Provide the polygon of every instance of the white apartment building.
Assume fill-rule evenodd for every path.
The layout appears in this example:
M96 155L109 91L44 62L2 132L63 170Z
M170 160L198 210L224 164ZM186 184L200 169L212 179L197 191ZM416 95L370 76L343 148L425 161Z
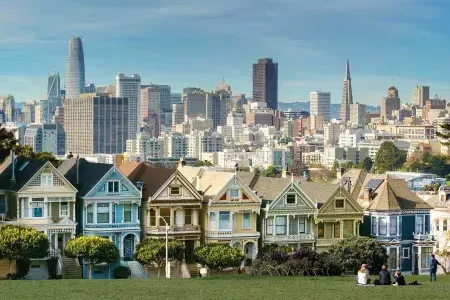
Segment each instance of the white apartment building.
M225 168L233 168L237 164L240 166L249 166L261 168L266 168L270 166L273 166L280 169L284 169L290 164L292 159L290 150L281 148L271 148L266 147L250 152L241 151L237 151L230 149L225 149L218 153L218 166Z
M329 146L333 145L337 145L339 142L340 133L341 129L341 125L338 123L328 123L324 128L324 145Z
M158 138L164 141L164 147L165 153L164 157L169 158L178 158L187 157L188 151L188 139L186 135L175 133L170 133Z
M188 157L195 158L201 158L202 153L213 153L223 151L224 145L223 137L216 132L192 132L188 136Z
M310 152L302 153L301 156L301 160L303 164L310 165L315 164L322 165L323 163L323 153L318 151L314 151L316 152Z
M212 131L213 129L213 120L211 119L207 119L199 117L195 118L192 118L188 120L188 122L191 126L190 127L192 131Z
M360 149L355 147L325 147L323 155L323 165L330 169L331 169L335 161L350 161L356 164L363 160L369 156L367 149L363 148Z
M364 135L366 132L366 130L346 130L340 134L339 139L339 146L342 147L357 147L358 143L362 140L364 140Z
M244 119L242 114L240 113L235 112L227 114L227 118L226 125L229 126L242 126L244 125L243 120Z
M350 105L350 122L352 126L364 126L366 123L366 104L355 103Z
M139 118L140 110L140 103L141 83L141 79L139 75L135 74L129 77L122 74L116 74L116 97L128 98L128 121L129 125L128 132L128 139L134 139L140 130Z
M126 145L126 151L128 155L133 156L139 156L140 161L145 161L149 158L155 158L164 157L164 140L159 139L150 137L150 134L146 132L142 132L137 135L136 139L127 140Z
M330 119L330 111L331 93L328 92L314 91L310 93L310 115L319 115L319 114L323 115L325 123L326 121L327 123Z

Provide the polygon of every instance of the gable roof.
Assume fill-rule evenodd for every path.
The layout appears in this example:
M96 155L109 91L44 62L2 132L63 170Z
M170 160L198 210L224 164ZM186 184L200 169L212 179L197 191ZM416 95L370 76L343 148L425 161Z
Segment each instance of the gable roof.
M112 164L96 163L90 162L83 158L73 158L65 160L58 169L58 171L72 183L78 190L77 196L83 197L100 181L113 166ZM77 159L79 162L78 170L79 174L78 179L78 185L77 182Z
M0 190L5 190L17 192L44 166L48 160L30 159L32 160L26 159L20 156L14 158L15 184L11 184L12 172L12 157L8 156L3 162L0 166L0 170L2 170L0 174Z
M119 170L127 176L129 180L135 183L140 181L144 183L142 190L142 196L144 200L145 200L153 196L168 179L175 173L176 169L162 168L157 168L151 167L144 163L124 162L118 166Z
M315 182L311 182L307 181L308 182L304 182L299 185L300 189L304 191L304 192L312 201L317 203L322 204L326 203L339 187L338 185L332 184L319 183Z
M291 182L291 180L286 178L259 177L258 180L252 189L256 192L258 196L262 197L263 200L268 201L274 201L286 188Z
M248 196L253 200L258 203L258 208L261 201L261 200L243 181L237 174L233 173L227 173L232 175L226 183L222 185L219 191L215 192L215 194L209 193L209 197L203 198L210 200L210 204L212 202L220 201L221 196L224 194L231 185L239 185L242 190L246 191L247 196ZM224 178L226 177L221 177ZM214 190L216 189L215 187Z
M152 196L153 197L158 197L167 186L171 182L176 178L180 181L181 181L185 188L189 189L188 190L192 195L194 197L199 200L203 199L202 198L202 197L199 193L189 181L176 169L175 169L171 176L164 182Z
M285 186L285 187L278 195L275 199L275 200L270 203L268 207L271 209L278 205L281 202L279 201L283 202L284 198L283 196L286 194L291 193L292 190L296 192L300 197L302 202L303 202L311 208L315 208L315 204L305 193L300 187L300 183L291 180L289 184Z

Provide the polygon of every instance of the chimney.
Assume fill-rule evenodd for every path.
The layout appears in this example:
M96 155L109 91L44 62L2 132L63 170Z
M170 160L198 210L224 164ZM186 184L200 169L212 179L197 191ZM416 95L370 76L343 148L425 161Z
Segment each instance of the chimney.
M196 178L196 189L199 193L201 190L201 185L200 181L201 177L197 175Z
M365 188L363 196L363 199L364 205L369 205L371 200L372 200L372 189L370 188Z
M11 163L12 173L10 182L13 187L16 183L15 168L15 155L14 150L11 150L11 161L12 159Z
M72 152L69 152L66 157L68 159L74 158L73 157L73 156Z
M184 167L185 163L184 159L185 158L181 157L178 163L178 168L180 168Z
M337 180L340 180L341 179L343 174L344 174L344 168L338 168L337 171Z
M350 193L351 191L351 189L352 183L350 178L347 182L347 186L346 189L347 187L347 192Z
M76 183L78 186L79 182L79 155L77 155L76 162Z

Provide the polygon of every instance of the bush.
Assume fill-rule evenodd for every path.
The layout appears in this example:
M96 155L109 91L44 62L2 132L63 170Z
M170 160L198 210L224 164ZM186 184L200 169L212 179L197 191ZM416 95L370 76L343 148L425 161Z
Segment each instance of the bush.
M131 271L129 267L125 266L119 266L115 268L113 272L113 275L115 279L127 279L130 275L131 277Z
M233 248L228 245L222 244L208 244L199 247L195 249L194 254L197 262L202 265L206 266L210 269L215 271L219 271L228 268L232 268L239 267L241 263L245 258L245 256L241 250Z
M15 273L8 273L6 279L9 280L17 280L18 278L17 279L17 274Z
M56 279L57 275L57 270L58 258L56 257L52 257L47 260L47 264L49 277L51 279Z
M29 259L20 259L16 261L17 270L17 274L16 275L18 279L24 279L28 273L30 268L31 262L31 260Z

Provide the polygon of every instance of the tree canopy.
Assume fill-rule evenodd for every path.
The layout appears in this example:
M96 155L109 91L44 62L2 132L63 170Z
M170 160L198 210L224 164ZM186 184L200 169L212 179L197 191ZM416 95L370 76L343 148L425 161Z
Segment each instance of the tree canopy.
M160 272L165 266L166 250L166 246L165 239L145 238L141 243L137 245L135 255L135 259L139 262L145 265L149 265L155 267L158 271L158 277L160 277ZM168 256L169 262L176 261L181 261L183 258L185 250L185 246L179 242L175 240L168 240Z
M303 176L305 171L307 172L308 171L308 167L298 159L293 159L291 162L290 166L289 164L289 171L295 175L296 176Z
M427 153L417 154L409 158L404 165L404 169L416 172L430 173L435 174L441 177L449 177L450 171L450 157L443 155L434 155Z
M278 177L278 174L282 173L280 171L280 170L273 166L269 166L266 170L263 171L262 176L269 177Z
M235 268L240 266L242 261L244 260L245 256L242 250L230 247L230 245L213 243L214 244L207 244L196 248L194 253L197 261L198 262L203 265L214 271L219 271L228 268Z
M376 155L375 160L375 167L378 173L383 173L387 171L391 171L395 170L403 165L406 160L406 153L400 150L395 146L393 142L389 141L386 141L381 144L381 146Z
M9 154L11 150L18 146L18 142L14 135L13 131L8 130L5 128L0 126L0 162L2 162Z
M0 228L0 259L7 259L9 263L9 273L12 273L11 266L13 261L23 260L33 258L44 258L48 256L49 245L49 241L47 237L44 233L40 232L33 228L13 225L7 225Z

